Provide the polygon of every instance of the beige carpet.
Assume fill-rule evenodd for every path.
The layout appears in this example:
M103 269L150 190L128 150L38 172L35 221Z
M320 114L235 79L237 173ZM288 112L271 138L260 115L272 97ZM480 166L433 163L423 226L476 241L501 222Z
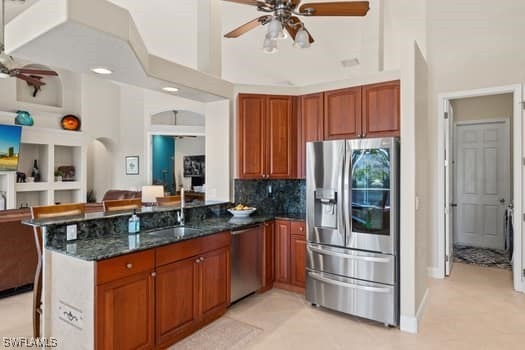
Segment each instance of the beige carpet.
M195 333L172 346L167 350L193 350L197 349L202 350L238 350L243 349L258 335L263 331L261 329L239 321L226 317L222 317Z

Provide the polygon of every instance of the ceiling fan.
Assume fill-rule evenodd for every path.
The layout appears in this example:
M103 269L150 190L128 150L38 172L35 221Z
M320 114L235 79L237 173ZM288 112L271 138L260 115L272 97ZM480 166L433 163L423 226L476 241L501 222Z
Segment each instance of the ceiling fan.
M268 32L266 35L263 46L264 51L268 53L276 52L277 48L277 39L282 39L286 38L285 30L294 41L295 46L301 48L308 48L314 41L312 36L305 27L304 24L297 16L365 16L369 9L369 1L363 1L319 2L301 4L301 0L222 0L225 1L248 5L256 7L258 11L269 13L244 24L228 33L223 36L227 38L236 38L245 33L259 26L268 24Z
M0 78L7 78L14 77L25 81L29 86L33 87L33 97L36 97L37 94L46 83L42 79L46 76L58 76L57 72L50 70L26 68L16 68L14 62L13 58L5 53L5 48L4 44L5 40L5 27L6 23L5 4L5 0L2 0L2 10L0 36Z

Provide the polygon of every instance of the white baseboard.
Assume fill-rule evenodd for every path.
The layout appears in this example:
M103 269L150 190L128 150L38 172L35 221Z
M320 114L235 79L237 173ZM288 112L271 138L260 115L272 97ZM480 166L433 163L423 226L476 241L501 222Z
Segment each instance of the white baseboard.
M419 325L420 323L426 308L429 293L429 289L427 288L422 299L417 311L416 316L411 316L401 315L400 320L400 330L406 332L416 334L418 333Z
M442 279L445 278L444 273L441 272L439 268L435 267L428 267L427 270L428 276L432 278L438 279Z

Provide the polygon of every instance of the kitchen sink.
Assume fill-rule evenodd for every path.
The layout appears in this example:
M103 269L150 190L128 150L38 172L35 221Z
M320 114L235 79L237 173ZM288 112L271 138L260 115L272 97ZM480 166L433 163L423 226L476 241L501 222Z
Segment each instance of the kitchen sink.
M200 230L195 228L183 226L179 226L172 228L174 234L177 235L183 235L195 233L199 232Z
M151 232L150 234L154 235L158 235L162 234L167 235L172 235L182 237L191 234L199 232L200 230L196 228L185 226L177 226L169 228L163 229L156 231Z

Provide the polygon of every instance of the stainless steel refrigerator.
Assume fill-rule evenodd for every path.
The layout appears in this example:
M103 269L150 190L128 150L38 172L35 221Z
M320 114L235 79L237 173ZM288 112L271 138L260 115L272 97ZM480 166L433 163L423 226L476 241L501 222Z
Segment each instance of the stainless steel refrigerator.
M307 178L306 182L307 218L307 266L306 299L313 304L392 325L398 325L399 321L399 140L395 138L342 140L307 143Z

